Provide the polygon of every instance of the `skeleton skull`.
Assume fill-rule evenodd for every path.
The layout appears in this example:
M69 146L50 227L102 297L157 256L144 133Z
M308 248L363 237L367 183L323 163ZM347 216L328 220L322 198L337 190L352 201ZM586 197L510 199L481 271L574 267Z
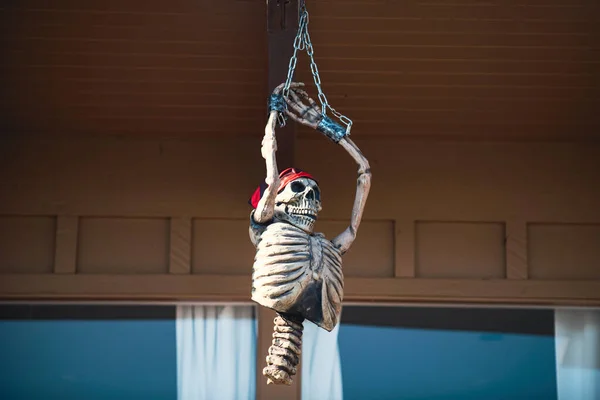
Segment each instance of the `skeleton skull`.
M299 228L308 233L312 233L318 213L322 209L321 205L320 192L318 185L314 180L308 178L302 177L289 182L282 191L277 194L275 201L274 215L278 220L285 221Z

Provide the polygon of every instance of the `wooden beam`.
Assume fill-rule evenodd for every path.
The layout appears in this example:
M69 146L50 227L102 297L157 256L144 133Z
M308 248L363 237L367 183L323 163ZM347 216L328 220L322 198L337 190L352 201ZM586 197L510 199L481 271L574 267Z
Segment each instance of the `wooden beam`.
M395 257L395 276L405 278L413 278L416 276L415 263L415 220L396 220L394 224L395 226L395 245L394 249Z
M157 300L190 301L249 301L249 294L251 290L251 281L249 276L206 275L161 274L72 274L0 274L0 300L15 299L84 300L128 300L151 301Z
M74 274L1 274L0 279L0 300L87 300L188 301L248 301L251 288L251 276L155 274L126 275ZM413 303L447 302L464 304L531 305L600 306L600 280L524 280L494 279L486 280L464 279L378 278L350 278L345 278L344 301L376 303L392 302ZM262 353L258 355L262 362L265 357ZM270 315L263 320L273 320Z
M77 252L78 228L79 219L75 216L57 216L56 233L55 255L54 262L54 273L59 274L76 274Z
M417 302L424 303L435 302L473 304L491 304L550 305L600 305L600 280L520 280L498 279L443 279L409 278L405 279L391 278L346 278L345 283L345 301L394 302Z
M508 279L528 279L528 263L527 240L527 226L526 222L513 220L506 223L506 243L505 247L506 255L506 275Z

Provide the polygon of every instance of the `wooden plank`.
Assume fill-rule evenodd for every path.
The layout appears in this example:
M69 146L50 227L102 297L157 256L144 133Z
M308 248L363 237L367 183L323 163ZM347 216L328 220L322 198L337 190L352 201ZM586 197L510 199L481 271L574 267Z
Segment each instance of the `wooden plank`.
M169 218L135 218L120 216L103 217L91 216L89 217L81 217L79 221L79 231L77 263L77 273L82 274L167 274L169 261Z
M54 266L54 274L76 274L78 232L79 218L75 216L57 216L56 233L56 238Z
M600 280L600 229L600 223L590 221L589 223L579 224L563 224L552 222L536 222L527 225L527 257L529 269L529 279L540 280Z
M529 280L487 279L478 280L468 279L384 279L350 278L345 280L345 301L394 302L418 302L422 303L435 302L473 304L563 305L600 305L600 280L576 281L558 280L533 281Z
M527 233L527 225L525 221L517 221L513 220L506 223L506 243L505 247L506 255L506 277L509 279L528 279L528 256Z
M99 275L43 274L2 274L0 281L0 300L40 300L44 299L59 300L127 300L150 301L158 300L197 301L248 301L251 289L251 276L153 274L149 275ZM493 279L489 280L455 279L347 278L345 282L345 302L400 302L413 303L445 302L467 304L512 304L529 305L600 306L600 280L523 280ZM273 329L269 321L264 331Z
M191 251L192 229L192 223L191 218L172 218L170 222L170 245L169 272L172 274L191 274Z
M57 226L56 217L48 214L28 215L13 215L1 212L0 217L0 281L3 273L19 273L23 274L36 273L52 273L55 265ZM0 189L3 193L0 198L4 197L8 194L9 190ZM0 154L0 160L4 160ZM0 179L1 182L6 183Z
M412 220L395 220L395 276L398 277L411 278L415 277L415 272L416 268L415 263L415 222Z
M67 215L151 217L193 216L197 218L237 218L247 220L249 211L246 201L264 174L265 166L260 154L260 136L237 137L234 144L229 136L193 139L146 137L145 133L121 136L85 135L57 138L40 134L33 138L24 133L0 137L0 179L10 190L0 197L0 209L4 215ZM436 221L504 221L512 215L522 215L528 221L560 223L600 223L600 185L593 184L600 181L600 145L588 143L490 143L414 141L399 142L392 138L373 140L356 138L358 145L372 163L376 181L368 200L365 218L372 220L410 219ZM319 178L325 201L324 219L348 220L354 196L356 171L349 156L312 129L308 139L297 139L295 159L299 167L305 166ZM52 176L60 176L68 185L36 185L39 179L50 182ZM257 115L256 132L264 131L265 114ZM207 174L216 165L229 165L217 174ZM357 123L355 129L373 129L370 124ZM491 185L486 170L494 172L495 182ZM81 155L76 159L61 157L65 153ZM553 189L561 185L569 185L570 191ZM248 133L248 127L241 126L242 131Z
M130 274L126 275L88 274L65 275L51 274L3 274L0 278L0 299L38 299L77 300L141 300L145 301L156 300L219 301L248 301L251 293L251 285L250 276L192 275L170 274Z
M417 245L415 250L417 267L416 276L420 278L447 279L506 279L505 244L505 224L501 222L481 221L447 221L418 221L415 231Z

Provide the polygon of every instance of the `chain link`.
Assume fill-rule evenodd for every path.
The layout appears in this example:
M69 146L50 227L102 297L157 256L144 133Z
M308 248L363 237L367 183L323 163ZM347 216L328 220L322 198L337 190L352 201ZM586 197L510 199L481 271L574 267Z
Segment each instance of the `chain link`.
M298 31L293 43L294 51L292 56L289 62L287 78L284 87L282 95L286 98L289 94L289 91L297 63L298 51L303 51L305 48L305 44L303 40L303 33L306 28L306 23L307 21L306 14L302 13L302 9L301 8L299 19L299 26Z
M294 52L289 62L287 78L282 93L284 97L288 96L293 77L297 63L298 51L306 51L310 59L310 68L313 79L318 91L318 98L320 102L323 116L327 116L327 109L329 109L333 115L346 125L346 131L349 135L353 123L351 119L337 111L330 105L326 96L322 89L322 84L317 65L314 58L314 50L308 30L309 16L306 6L302 0L301 0L299 10L299 26L297 34L294 40ZM280 118L280 124L285 126L285 118Z

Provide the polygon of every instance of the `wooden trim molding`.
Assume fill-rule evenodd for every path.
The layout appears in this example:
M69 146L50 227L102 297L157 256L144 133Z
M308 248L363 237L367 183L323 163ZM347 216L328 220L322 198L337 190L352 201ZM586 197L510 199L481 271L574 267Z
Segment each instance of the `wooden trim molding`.
M528 279L528 263L527 240L527 223L524 221L517 221L511 220L506 223L506 243L505 247L506 255L506 275L508 279Z
M345 300L350 301L409 302L481 303L485 304L558 305L600 305L600 280L585 281L549 280L518 280L496 279L483 280L475 279L381 279L358 278L347 278L345 285Z
M58 216L56 220L56 239L55 248L54 269L54 273L59 274L74 274L76 273L79 218L76 216Z
M414 278L416 273L415 258L415 220L396 220L394 224L395 226L395 246L394 250L395 256L395 277L408 278Z
M160 300L191 301L246 301L250 298L251 276L153 274L143 275L127 275L3 274L0 283L0 300L121 300L153 301ZM577 281L557 280L520 280L498 279L485 280L457 279L379 278L346 278L345 283L345 301L378 302L413 302L417 303L444 302L483 304L494 304L600 306L600 280Z

